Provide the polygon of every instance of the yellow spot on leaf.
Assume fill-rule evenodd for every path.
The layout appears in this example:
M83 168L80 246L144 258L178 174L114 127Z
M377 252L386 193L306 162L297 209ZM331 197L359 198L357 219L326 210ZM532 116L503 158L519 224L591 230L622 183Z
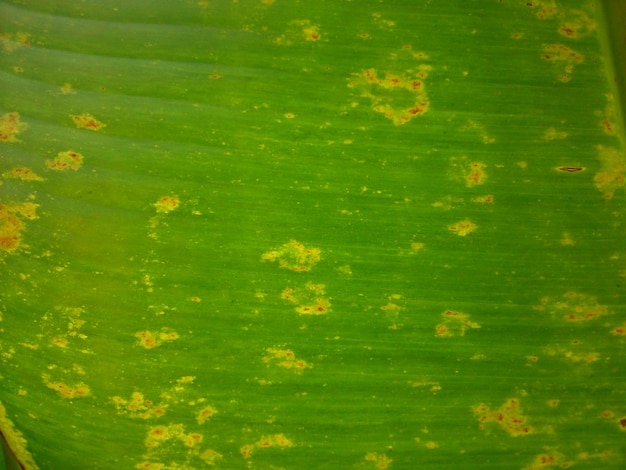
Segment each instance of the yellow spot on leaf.
M485 429L485 425L492 423L498 426L512 436L516 437L530 434L535 430L527 423L527 419L523 416L519 400L515 398L511 398L506 401L498 410L491 410L487 405L483 404L478 405L473 408L474 413L479 416L479 426L481 430Z
M200 454L200 457L206 464L211 466L216 464L217 462L223 458L222 454L221 454L216 451L211 449L206 450Z
M552 62L559 65L560 70L562 70L562 74L558 78L559 81L564 82L570 81L574 66L583 62L583 56L568 47L561 44L551 44L544 46L542 58L547 61Z
M57 156L52 160L46 160L46 164L48 168L58 171L63 171L71 169L75 171L79 169L82 165L84 157L79 153L72 151L66 151L62 152L59 152Z
M396 125L402 125L407 123L415 117L422 115L430 108L430 101L425 90L424 81L432 67L426 64L422 64L417 67L418 71L405 74L385 72L384 77L380 77L377 71L372 68L363 70L359 73L353 74L347 85L358 92L360 96L369 100L374 111L382 114Z
M267 252L262 255L262 260L273 262L277 261L280 267L298 272L308 271L316 264L320 261L320 249L316 248L307 247L301 243L295 240L291 240L278 249Z
M107 125L99 121L89 113L84 113L80 115L70 115L70 117L73 121L77 128L82 128L95 131L98 131Z
M550 140L565 139L568 135L568 133L563 131L559 131L553 127L549 127L544 135L544 139L550 141Z
M486 166L484 163L474 162L469 165L469 169L465 176L465 179L467 187L472 187L476 185L483 185L487 177L486 173L484 170Z
M152 349L159 346L165 342L169 341L173 341L179 338L178 333L164 328L160 333L148 331L140 331L135 334L135 336L139 341L139 345L140 345L147 349Z
M44 374L43 379L46 386L51 389L56 391L61 397L69 399L80 398L88 396L90 394L90 390L89 386L81 382L76 384L70 385L63 382L53 382L49 380L49 376Z
M212 406L208 406L200 410L196 415L196 420L199 424L203 424L209 420L213 416L219 412Z
M18 179L24 181L42 181L45 179L38 175L32 170L30 168L22 167L17 167L7 171L2 174L3 178Z
M19 140L16 136L26 129L27 129L28 125L20 121L20 116L18 112L13 112L0 116L0 142L18 142Z
M603 194L606 199L612 198L615 190L623 187L625 182L626 162L626 156L623 151L620 151L612 147L606 147L599 145L597 149L601 165L600 169L593 179L596 186Z
M178 208L180 202L178 196L162 196L154 205L156 208L157 213L168 213Z
M375 465L375 468L382 469L387 469L392 462L391 458L384 454L380 454L372 452L366 453L365 460L371 462Z
M448 310L442 313L443 321L435 327L437 336L442 337L464 336L466 330L480 328L479 324L470 320L468 314L455 311Z
M280 367L293 370L300 373L304 369L312 367L310 364L303 360L296 357L292 350L275 348L267 348L266 350L267 354L263 358L263 362L276 365Z
M459 236L465 236L473 232L478 227L468 219L465 219L448 226L449 230L455 233Z

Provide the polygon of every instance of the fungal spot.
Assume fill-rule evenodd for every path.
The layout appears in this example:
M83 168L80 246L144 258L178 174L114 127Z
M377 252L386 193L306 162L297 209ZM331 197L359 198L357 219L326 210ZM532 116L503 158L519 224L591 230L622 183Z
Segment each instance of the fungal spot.
M487 167L484 163L474 162L469 165L469 168L467 174L466 172L465 179L467 187L472 187L476 185L483 185L487 177L486 172L483 170Z
M308 271L320 261L320 249L316 248L308 247L295 240L291 240L276 250L272 250L265 253L261 257L263 261L278 262L279 267L298 272Z
M527 419L523 416L519 400L515 398L510 398L501 407L496 410L491 410L487 405L483 404L478 405L472 408L474 414L478 416L479 425L479 429L484 430L487 424L493 424L498 426L510 435L516 437L530 434L534 432L534 428L527 423Z
M53 160L46 160L47 167L53 170L58 171L65 171L71 169L75 171L79 169L82 166L84 157L79 153L72 151L64 151L59 153Z
M573 173L584 171L586 169L583 167L557 167L558 172L559 171Z
M62 87L61 88L61 92L63 95L67 95L76 94L76 91L75 91L70 83L64 83Z
M477 226L468 219L464 219L448 226L448 229L453 232L459 236L465 236L475 231Z
M309 19L297 19L289 22L285 33L275 38L273 42L278 45L291 45L295 42L302 42L302 40L309 42L315 42L320 40L322 36L321 35L319 25L313 24Z
M425 247L425 244L420 242L412 242L410 245L410 254L416 254L420 251Z
M472 199L472 203L473 202L481 204L491 204L495 201L493 195L486 195L484 196L479 196Z
M267 348L266 350L267 354L263 358L263 363L276 365L280 367L293 370L300 373L303 370L312 366L304 360L296 358L296 357L292 350L275 348Z
M441 314L444 320L439 324L435 328L437 336L442 337L465 336L465 331L469 329L474 329L482 327L478 323L471 321L469 315L465 313L448 310Z
M420 64L415 71L403 73L383 72L384 76L379 76L379 72L372 68L353 74L348 83L348 87L354 89L361 97L369 100L374 111L382 114L396 125L402 125L407 123L415 117L420 116L427 112L430 106L430 102L425 89L424 81L432 67L426 64Z
M146 399L141 392L136 391L131 394L130 399L125 399L119 396L115 396L111 398L111 400L120 415L128 413L133 418L147 419L160 417L165 415L168 405L164 403L155 404L150 400Z
M7 171L2 174L3 177L9 179L16 179L24 181L44 181L44 179L38 175L32 170L26 167L18 167Z
M572 463L565 460L565 456L557 452L552 452L550 453L543 453L536 456L531 465L523 468L523 470L539 470L544 469L549 467L553 467L568 468Z
M391 323L390 329L398 329L400 325L398 324L399 314L403 307L394 302L388 302L387 304L380 307L381 310L386 313L387 318ZM396 301L402 298L402 296L398 294L391 295L388 299Z
M330 311L331 303L325 296L325 286L322 284L316 284L309 282L302 288L296 288L286 287L281 293L280 297L296 305L295 311L302 315L321 315L326 314Z
M77 128L81 128L96 131L98 131L107 125L99 121L89 113L84 113L80 115L70 115L70 117L76 126Z
M596 188L603 193L604 198L608 199L612 198L615 190L624 187L626 167L626 158L624 152L611 147L606 147L598 144L597 149L597 155L601 163L601 168L595 176L594 181Z
M594 320L609 313L607 307L598 303L595 297L585 294L570 291L567 292L559 299L554 300L548 297L541 298L541 305L534 306L535 310L546 311L551 314L559 317L568 322L582 322Z
M611 332L613 335L618 336L626 336L626 322L623 323L623 324L614 328Z
M285 118L290 119L294 119L295 117L296 116L292 113L287 113L283 116L285 116Z
M199 424L203 424L209 420L218 412L214 407L210 406L207 406L202 409L196 414L196 420Z
M179 207L180 202L178 197L174 195L164 196L158 199L154 204L157 213L167 213L171 212Z
M613 123L612 123L608 120L604 119L606 120L601 121L601 124L606 133L610 135L614 135L615 133L615 129Z
M430 392L434 393L438 392L443 389L439 382L427 380L418 380L420 379L410 382L410 385L415 388L423 388L427 387Z
M466 124L459 129L463 132L473 132L477 134L481 139L484 144L490 144L495 142L495 138L490 137L486 130L484 125L478 122L472 120L468 120Z
M570 81L574 66L583 62L583 56L568 47L561 44L552 44L544 46L542 58L547 61L557 63L562 73L558 78L559 81L564 82Z
M559 131L553 127L549 127L546 131L544 135L544 139L549 141L565 139L568 135L568 133L563 131Z
M620 430L625 431L626 431L626 416L624 417L619 418L617 422Z
M22 233L25 229L25 225L22 219L32 220L37 218L36 211L39 205L32 202L24 202L22 203L0 204L0 252L14 253L21 245L21 239Z
M385 454L370 452L365 455L365 460L374 464L375 468L382 469L390 468L389 467L393 460Z
M2 48L5 52L10 53L21 47L30 47L31 43L30 38L30 34L20 31L13 33L0 33L0 43L2 46Z
M284 448L293 446L293 442L284 435L285 434L280 433L262 437L256 442L252 444L246 444L240 448L240 452L243 457L247 459L251 457L253 453L256 449L263 449L267 448L276 447Z
M200 459L201 459L208 465L212 466L216 464L217 462L223 458L222 454L221 454L216 451L211 449L206 450L200 454Z
M563 233L560 243L565 246L571 246L575 245L575 243L571 236L571 234L567 232Z
M173 341L179 338L179 334L166 328L163 328L160 333L148 331L140 331L134 334L137 339L138 337L138 344L143 347L147 349L152 349L157 347L163 344L164 342Z
M90 395L90 390L89 386L81 382L76 384L70 385L63 382L53 382L47 374L44 374L42 377L45 385L49 388L55 391L62 397L68 399L72 399L85 397Z
M11 112L0 116L0 142L17 142L21 141L16 137L29 127L26 123L21 122L19 113L15 112Z

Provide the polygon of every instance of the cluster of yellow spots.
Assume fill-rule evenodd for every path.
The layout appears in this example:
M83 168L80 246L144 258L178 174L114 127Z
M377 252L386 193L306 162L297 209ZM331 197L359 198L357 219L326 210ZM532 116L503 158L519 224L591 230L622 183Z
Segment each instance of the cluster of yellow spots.
M472 198L472 202L474 202L480 204L492 204L494 201L494 196L490 194L482 196L478 196L474 198Z
M622 325L618 326L611 330L611 333L616 336L626 336L626 323L625 321Z
M476 185L482 185L486 181L487 175L485 171L486 165L478 162L474 162L469 165L469 169L465 175L465 179L467 187L472 187Z
M437 336L442 337L464 336L466 330L480 328L479 324L470 320L469 315L465 313L448 310L441 314L444 319L444 321L436 326L435 328Z
M89 113L84 113L79 115L70 115L70 117L76 126L77 128L81 128L96 131L98 131L107 125L98 120Z
M24 181L43 181L44 179L35 173L32 169L25 167L17 167L3 173L2 176L8 179L16 179Z
M196 420L199 424L203 424L210 420L214 415L218 413L217 409L210 405L203 408L197 412L196 416Z
M202 442L203 436L198 433L185 433L184 425L179 423L168 425L159 425L151 427L148 431L144 443L146 447L151 448L158 447L166 441L173 439L180 441L187 447L193 447Z
M76 171L82 166L84 157L80 153L73 151L64 151L59 153L54 159L50 160L46 160L46 166L52 170L59 171L64 171L70 169Z
M284 289L281 293L280 297L296 305L295 311L302 315L324 315L330 310L331 304L329 300L325 297L325 286L322 284L316 284L312 282L307 282L303 288L295 288L289 287Z
M565 347L561 346L549 346L545 348L547 354L551 356L562 356L569 361L575 363L584 363L588 364L596 362L600 359L600 354L596 352L577 352L570 350Z
M555 140L559 140L564 139L568 137L568 133L564 131L558 131L555 127L551 127L546 130L546 131L544 135L544 139L550 141Z
M465 236L475 231L477 227L475 224L468 219L463 220L459 221L448 226L448 230L449 230L459 236Z
M135 337L138 338L139 345L147 349L152 349L157 347L161 345L165 342L177 340L179 337L178 333L165 328L161 332L141 331L135 333Z
M616 189L624 187L626 168L626 154L622 151L618 150L613 147L606 147L598 144L597 149L598 155L601 165L600 169L594 178L594 183L598 190L602 192L605 199L612 198Z
M423 114L428 111L430 104L423 81L427 76L432 67L421 63L417 72L412 75L385 72L383 77L379 77L378 72L372 68L364 70L356 74L349 80L348 86L356 90L360 96L370 100L373 110L382 114L396 125L402 125L407 123L415 117Z
M247 459L252 457L253 453L258 449L268 448L275 447L284 448L293 446L293 442L284 435L285 434L280 433L262 437L256 443L243 445L240 449L240 452L243 457Z
M558 316L567 321L574 322L588 321L593 320L608 314L607 306L599 305L595 297L585 294L570 291L562 295L561 300L553 300L548 297L542 297L540 305L534 307L535 310L542 311L546 310L550 313Z
M67 333L56 335L51 339L52 344L65 348L68 344L68 337L74 338L87 339L86 335L79 333L80 328L85 325L85 320L80 319L80 315L84 313L84 309L79 307L57 307L55 308L59 313L60 317L67 321Z
M30 47L30 34L20 31L13 33L0 33L0 42L4 51L10 53L17 49L21 47Z
M174 195L167 195L169 196L164 196L158 199L156 203L154 203L155 208L157 213L167 213L171 212L179 207L180 201L178 197Z
M410 382L410 385L415 388L428 388L430 392L435 393L443 389L439 382L427 380L418 379Z
M142 393L136 391L131 394L130 400L125 399L119 396L115 396L110 399L120 414L129 413L131 417L145 419L162 417L166 412L167 404L155 404L150 400L146 399Z
M387 317L391 322L390 329L398 329L401 325L398 323L400 311L404 308L396 303L397 302L403 299L403 296L399 294L392 294L389 298L389 302L379 308L385 313Z
M389 467L392 462L391 458L384 454L376 453L372 452L368 452L365 457L365 461L372 462L375 466L375 468L381 469L385 469L389 468Z
M461 131L466 132L472 132L478 134L481 140L485 144L490 144L495 142L495 138L491 137L487 132L484 125L482 123L472 120L468 120L464 126L460 128Z
M263 362L270 364L274 364L280 367L301 371L312 366L304 360L297 358L292 350L275 348L266 348L266 354L263 358Z
M542 59L562 65L562 73L558 78L558 80L565 83L571 80L571 75L575 65L582 63L584 59L582 55L576 52L568 47L561 44L549 44L544 47Z
M0 204L0 252L13 252L19 248L21 244L21 234L25 227L24 223L21 218L32 220L37 218L36 211L38 204L30 202L24 202L22 203Z
M279 267L298 272L308 271L320 261L320 249L317 248L307 247L302 243L295 240L291 240L276 250L272 250L267 252L262 255L262 261L278 262Z
M473 412L479 416L480 430L485 429L485 425L489 423L493 423L498 425L506 432L515 437L529 434L535 431L533 427L527 424L526 419L522 414L519 400L515 398L510 398L498 410L491 410L486 404L480 404L472 408Z
M566 460L563 454L556 452L552 452L548 453L543 453L538 455L534 460L531 465L523 468L523 470L539 470L551 467L556 467L565 468L569 467L573 463Z
M314 24L308 19L298 19L289 22L288 27L285 33L275 38L274 43L278 45L291 45L295 42L304 40L310 42L315 42L320 40L322 36L321 35L319 25Z
M49 376L45 373L42 377L45 385L49 388L57 392L61 397L69 399L80 398L86 397L90 394L90 390L89 386L82 382L71 385L65 383L60 381L56 382L51 381Z
M70 83L64 83L62 87L60 88L61 94L65 95L76 94L76 89L75 91Z
M19 113L15 112L11 112L0 116L0 142L19 142L19 140L16 136L29 127L26 123L21 122Z

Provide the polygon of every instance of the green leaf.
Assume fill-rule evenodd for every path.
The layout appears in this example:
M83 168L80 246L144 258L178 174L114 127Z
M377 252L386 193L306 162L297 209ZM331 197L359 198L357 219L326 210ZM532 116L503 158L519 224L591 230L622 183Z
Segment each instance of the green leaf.
M5 457L15 456L25 469L381 469L623 468L626 461L625 355L626 351L624 175L622 13L615 2L536 0L373 1L199 0L115 1L0 1L0 430L6 442Z

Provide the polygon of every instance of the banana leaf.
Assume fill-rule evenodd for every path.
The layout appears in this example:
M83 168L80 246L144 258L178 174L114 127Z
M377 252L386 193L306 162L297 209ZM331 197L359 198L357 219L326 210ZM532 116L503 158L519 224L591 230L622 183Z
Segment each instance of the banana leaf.
M625 155L623 109L625 11L621 2L577 0L150 0L2 0L0 8L0 424L7 468L38 469L435 469L617 469L626 466Z

